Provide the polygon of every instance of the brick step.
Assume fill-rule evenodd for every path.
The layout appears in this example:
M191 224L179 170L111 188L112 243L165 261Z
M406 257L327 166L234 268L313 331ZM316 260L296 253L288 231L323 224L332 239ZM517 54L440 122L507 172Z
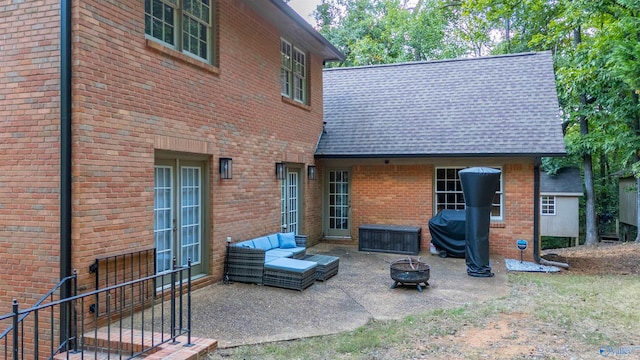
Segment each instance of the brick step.
M61 353L53 357L58 360L67 359L77 360L75 359L90 358L105 359L118 357L120 354L127 357L133 352L139 352L151 345L152 335L154 345L160 343L162 339L166 340L170 336L157 333L150 334L146 331L143 345L142 332L137 330L122 330L122 342L118 341L120 338L120 329L111 329L110 334L108 330L104 328L98 330L96 335L93 331L84 335L84 355L82 352L74 353ZM195 360L204 358L207 354L213 351L217 348L217 340L195 337L191 337L191 345L187 345L187 336L180 336L173 342L163 344L147 353L146 353L139 358L152 359ZM133 335L133 343L131 340Z

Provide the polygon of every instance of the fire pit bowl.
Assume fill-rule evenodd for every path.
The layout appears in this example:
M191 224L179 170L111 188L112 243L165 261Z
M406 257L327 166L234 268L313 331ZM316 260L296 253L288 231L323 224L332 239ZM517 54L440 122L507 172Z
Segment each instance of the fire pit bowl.
M406 284L415 284L419 292L423 292L421 285L423 282L425 286L429 286L428 281L430 277L430 268L428 264L409 257L410 258L405 258L394 261L390 264L390 277L395 281L393 285L391 285L391 290L399 284L405 285Z

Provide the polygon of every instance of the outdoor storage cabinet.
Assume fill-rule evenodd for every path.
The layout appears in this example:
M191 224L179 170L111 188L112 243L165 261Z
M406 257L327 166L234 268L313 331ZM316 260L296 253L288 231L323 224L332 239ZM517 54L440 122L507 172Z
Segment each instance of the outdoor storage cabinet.
M421 227L415 226L381 225L375 224L368 224L359 226L359 251L386 252L404 254L418 254L420 250L421 234Z

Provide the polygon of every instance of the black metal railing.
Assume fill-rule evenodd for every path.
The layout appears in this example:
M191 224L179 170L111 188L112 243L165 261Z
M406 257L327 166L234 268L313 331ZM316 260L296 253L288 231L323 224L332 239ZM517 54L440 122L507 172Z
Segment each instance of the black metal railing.
M30 313L26 312L20 313L17 317L16 315L18 308L18 302L14 298L12 306L12 313L0 316L0 324L10 321L10 325L0 334L0 344L4 344L4 359L10 358L8 353L10 348L14 359L19 347L24 349L25 339L14 336L20 325L24 331L25 320ZM56 301L56 296L60 297L59 290L64 286L71 285L72 291L72 296L77 295L77 273L75 270L73 275L64 278L57 283L52 289L33 305L34 308L42 306L46 302L51 303ZM69 316L73 311L67 306L59 310L65 312ZM55 315L52 311L49 315L50 322L54 323ZM64 336L73 341L74 336ZM11 346L9 346L9 339L12 335ZM54 341L52 337L49 342L53 345ZM36 319L35 324L37 328L38 322ZM61 340L61 345L66 345Z
M156 252L155 248L150 248L132 252L110 255L96 258L93 264L89 265L89 272L95 274L95 290L109 287L118 284L135 280L141 278L151 276L156 273ZM106 299L101 299L101 303L97 301L90 306L90 311L95 312L100 316L106 315ZM131 300L137 301L134 305L141 305L149 299L142 297L140 293ZM143 293L149 296L155 296L154 292L150 290L156 289L154 284L149 284L150 288ZM111 306L112 311L118 311L117 307L119 302L114 300L109 306ZM116 296L112 299L118 299L117 293Z
M50 358L59 353L80 353L84 355L86 351L95 351L93 358L98 358L97 352L114 354L121 358L132 358L148 353L162 345L176 340L179 336L187 336L186 346L191 346L191 259L186 267L177 267L174 259L172 270L148 276L114 285L64 299L54 300L21 310L17 301L13 301L13 312L0 316L0 325L4 321L11 321L11 326L2 333L0 347L4 347L3 351L5 359ZM108 299L105 304L105 315L100 318L96 312L90 313L89 306L98 302L101 297ZM153 287L152 294L142 306L137 305L135 300L140 293L145 293L149 287ZM66 308L70 309L69 323L60 327L60 314ZM156 290L157 284L162 284L160 290ZM110 304L116 303L113 309Z

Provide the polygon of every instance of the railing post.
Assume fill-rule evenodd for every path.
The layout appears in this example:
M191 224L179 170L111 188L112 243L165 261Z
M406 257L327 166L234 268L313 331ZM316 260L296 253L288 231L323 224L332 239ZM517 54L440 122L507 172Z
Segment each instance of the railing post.
M192 346L191 339L191 277L191 273L192 261L190 257L188 259L188 268L187 291L187 332L188 330L187 337L187 346Z
M179 323L177 329L179 329L178 334L182 334L183 328L183 313L184 303L183 288L184 268L181 264L179 268L180 269L179 274L178 288L179 314L178 312L179 319Z
M176 313L176 309L175 288L175 284L176 280L175 276L176 262L176 258L173 256L173 260L171 276L171 282L170 286L171 292L170 296L171 316L170 322L171 324L171 337L174 342L176 337L175 334L176 318L175 320Z
M13 313L13 350L12 348L13 354L13 358L14 360L18 360L18 354L19 356L18 349L19 351L18 344L19 344L18 337L19 332L18 329L19 320L18 322L19 314L19 309L17 299L13 299L13 303L12 307Z
M77 325L77 300L74 300L72 304L73 317L72 332L72 336L74 340L73 345L73 353L77 353L78 344ZM72 277L73 285L73 296L74 298L78 295L77 277L77 269L74 269Z

